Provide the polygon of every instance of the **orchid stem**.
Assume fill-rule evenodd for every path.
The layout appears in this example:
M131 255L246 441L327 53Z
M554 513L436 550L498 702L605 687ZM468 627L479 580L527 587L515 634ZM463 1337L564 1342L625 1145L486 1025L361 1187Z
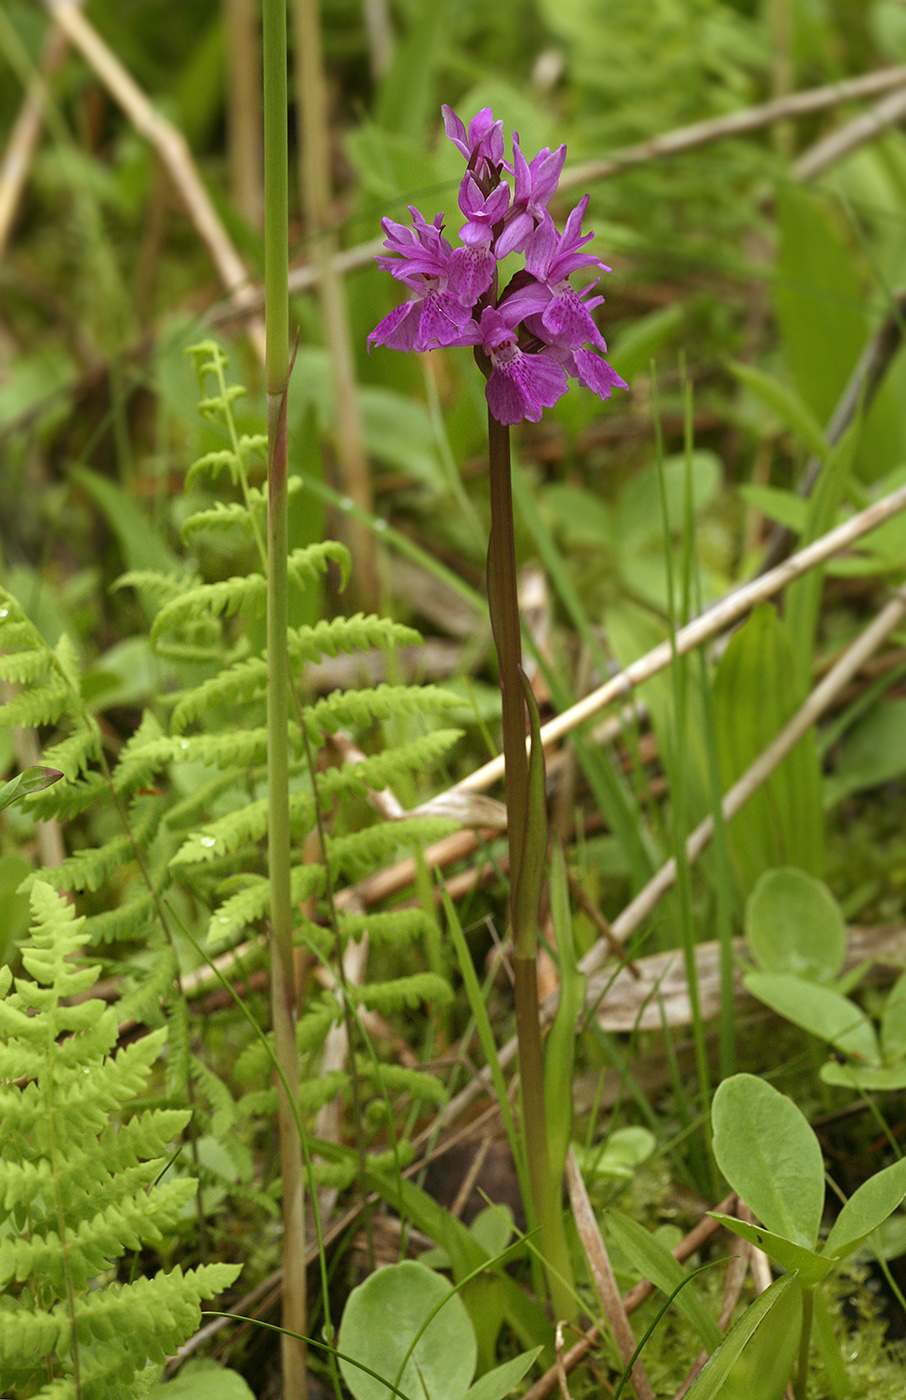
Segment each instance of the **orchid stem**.
M522 1127L532 1199L527 1213L539 1230L539 1244L551 1297L557 1317L571 1318L576 1310L570 1287L571 1270L559 1206L560 1190L551 1173L547 1140L537 973L537 937L540 872L530 866L540 859L538 833L545 828L543 781L537 791L531 780L526 748L526 695L521 662L521 639L514 538L509 428L489 413L489 440L491 527L487 566L489 605L493 635L498 656L501 693L510 879L510 920L514 949L514 989L520 1078Z

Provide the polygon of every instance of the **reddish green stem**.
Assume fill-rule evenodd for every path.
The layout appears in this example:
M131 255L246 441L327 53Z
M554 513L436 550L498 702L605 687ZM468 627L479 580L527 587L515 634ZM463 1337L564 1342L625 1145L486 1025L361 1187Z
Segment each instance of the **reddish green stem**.
M514 950L514 984L523 1131L532 1201L527 1212L539 1230L538 1240L556 1316L572 1318L575 1308L568 1283L571 1271L559 1207L559 1183L552 1180L545 1119L544 1078L537 980L537 932L540 871L534 867L545 858L543 773L529 765L526 749L526 693L521 663L521 639L514 537L509 430L489 413L489 440L491 527L487 565L490 618L498 656L501 693L510 878L510 919Z

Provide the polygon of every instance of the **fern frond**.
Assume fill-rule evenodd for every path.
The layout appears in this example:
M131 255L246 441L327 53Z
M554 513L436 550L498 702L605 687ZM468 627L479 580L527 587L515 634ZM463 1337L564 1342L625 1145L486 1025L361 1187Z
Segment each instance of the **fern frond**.
M373 945L400 946L426 936L434 928L430 917L422 908L401 908L365 914L352 914L341 911L336 912L343 941L358 940L366 931L370 941Z
M269 907L270 889L267 879L261 876L248 876L246 886L226 899L211 916L207 932L207 943L220 945L234 938L266 916ZM317 865L294 866L291 872L291 898L295 904L321 893L324 883L324 869Z
M219 633L216 631L215 624L211 623L210 627L196 625L195 632L206 632L210 637L210 641L200 642L175 641L168 639L160 639L155 648L157 655L162 659L178 664L207 666L221 663L223 650Z
M407 1093L414 1099L442 1106L447 1102L448 1095L445 1087L435 1075L399 1065L375 1062L363 1056L357 1059L357 1072L362 1079L372 1084L376 1090L385 1092L389 1095Z
M335 1099L336 1095L348 1087L348 1075L344 1070L324 1072L318 1076L302 1080L299 1086L298 1101L300 1112L311 1116ZM242 1098L242 1112L251 1116L265 1114L272 1117L277 1105L277 1090L276 1085L256 1091L252 1090Z
M0 655L0 681L23 685L34 685L46 678L48 667L48 658L41 651L15 651L5 655Z
M153 647L163 632L177 629L184 624L194 622L198 616L206 613L212 616L232 616L244 608L250 613L261 613L266 597L266 580L262 574L254 573L244 576L236 576L210 584L198 584L165 603L154 619L149 636Z
M130 570L119 576L111 586L116 590L130 587L146 595L150 603L158 607L165 605L196 585L199 581L197 576L187 572L183 574L167 574L151 570Z
M228 768L244 767L264 763L266 756L266 728L260 728L217 735L164 736L122 756L115 777L115 782L125 788L148 784L153 775L170 762L201 763Z
M228 471L233 485L237 485L239 480L237 454L231 448L211 450L195 460L188 469L186 477L186 489L189 490L194 483L196 476L207 472L215 483L223 470ZM199 405L199 411L203 413L212 407L211 401L202 401Z
M324 574L331 562L337 564L340 570L340 588L345 588L350 573L350 558L347 548L337 540L326 540L295 549L288 555L287 564L289 577L293 579L304 589L306 581L316 581L319 575Z
M117 907L87 917L85 926L91 943L96 945L122 941L140 941L146 936L156 917L156 909L152 895L147 891Z
M224 799L231 789L235 789L238 800L247 800L247 791L243 788L241 799L238 796L238 779L236 773L218 774L197 787L189 794L173 805L166 814L165 824L168 829L178 832L193 823L200 813L209 812Z
M170 861L171 866L211 861L235 850L243 844L262 840L267 831L268 811L267 798L251 802L221 818L209 823L190 835ZM314 798L306 791L297 791L290 794L290 821L294 827L310 828L314 817Z
M185 841L170 861L170 866L210 862L221 856L231 853L247 843L261 841L266 834L268 814L267 799L260 799L235 810L192 833Z
M92 772L82 779L72 782L61 781L42 792L29 795L25 805L31 816L38 820L68 820L85 812L105 801L109 792L107 783L100 773ZM49 761L48 754L44 754L45 761Z
M433 1002L439 1005L448 1004L452 998L452 992L448 983L438 975L430 972L423 972L378 984L373 984L350 989L350 995L358 1004L377 1011L386 1016L405 1008L415 1008L422 1003Z
M194 461L187 472L185 486L187 492L192 488L198 475L207 472L215 482L223 469L228 470L233 484L238 486L243 470L251 459L257 456L266 461L267 439L265 434L241 435L238 441L238 452L231 448L212 450ZM203 413L212 417L218 412L229 421L231 417L231 402L238 396L228 389L223 397L211 400L203 400L198 409Z
M342 1012L336 998L325 995L318 999L299 1019L296 1026L296 1040L300 1056L309 1055L322 1045L332 1027L342 1020ZM241 1053L236 1061L235 1072L240 1083L260 1083L269 1073L272 1068L272 1061L260 1039L256 1038ZM239 1101L240 1110L245 1112L246 1096ZM267 1036L267 1042L272 1045L272 1036Z
M27 652L34 649L36 640L39 635L33 625L26 617L16 599L0 585L0 644L7 653Z
M59 769L72 781L100 758L102 743L100 729L93 716L84 716L84 721L72 735L56 743L44 751L44 763Z
M162 633L194 621L201 615L230 616L242 609L261 612L266 598L266 579L262 574L253 573L208 584L198 584L167 601L156 616L149 635L154 645ZM289 576L301 585L325 572L331 560L339 564L344 585L348 571L348 553L339 542L328 540L293 550L287 562Z
M144 972L136 986L121 996L118 1005L118 1017L124 1021L133 1020L154 1024L161 1004L172 988L177 970L175 955L169 947L165 945L160 948L150 972ZM91 919L86 920L86 927L91 930Z
M322 732L333 733L340 728L366 727L379 720L383 721L404 715L432 715L461 703L452 693L432 685L416 688L411 686L382 684L372 689L357 691L336 691L324 697L308 708L305 714L305 721L311 735L316 738Z
M37 885L52 880L56 889L83 892L97 890L112 873L127 862L133 853L133 843L128 835L114 837L99 848L91 848L76 852L59 865L28 876L21 886L22 892L29 891Z
M429 844L459 828L458 824L448 818L419 816L388 824L377 825L346 835L329 838L328 851L330 867L335 879L345 876L353 880L362 877L377 866L390 860L399 854L404 845Z
M143 1090L167 1032L156 1032L111 1055L118 1033L116 1011L96 999L70 1002L93 985L98 970L75 961L86 941L85 922L48 884L38 881L31 891L34 930L22 956L27 976L0 979L0 1291L0 1390L12 1387L31 1395L71 1395L77 1349L81 1400L138 1394L138 1373L177 1348L198 1324L199 1301L234 1281L239 1269L225 1264L185 1276L178 1270L128 1285L94 1286L125 1251L161 1243L177 1226L196 1190L193 1180L158 1181L171 1139L183 1130L189 1114L183 1111L153 1111L119 1125L119 1117ZM21 1089L13 1078L24 1071L30 1078Z
M211 529L220 530L238 528L248 535L252 534L252 522L251 517L244 503L240 502L225 503L217 500L214 506L194 513L184 521L181 530L181 536L184 543L188 543L196 534Z
M224 704L240 705L265 692L267 681L267 665L264 657L251 657L242 660L191 690L176 697L176 704L171 717L171 727L174 733L182 733L188 723L204 715L213 705Z
M65 715L72 712L73 696L69 686L55 676L46 683L21 692L6 703L0 706L0 726L10 727L14 726L33 727L55 724Z
M406 646L421 644L421 636L415 629L379 616L358 613L350 617L339 617L321 620L310 627L289 630L288 645L293 660L318 662L325 655L333 657L358 650L381 649L394 644Z
M248 489L248 507L242 502L227 503L217 500L212 506L196 512L183 523L180 533L185 544L197 534L206 530L222 530L237 529L251 537L253 512L265 514L267 502L265 489L259 487ZM298 477L290 477L287 484L288 495L292 495L302 489L302 480ZM259 438L255 437L242 440L248 443L250 451L258 451Z
M382 789L406 773L426 771L444 757L461 735L462 731L457 729L436 729L395 747L350 764L344 764L338 772L348 771L373 789Z

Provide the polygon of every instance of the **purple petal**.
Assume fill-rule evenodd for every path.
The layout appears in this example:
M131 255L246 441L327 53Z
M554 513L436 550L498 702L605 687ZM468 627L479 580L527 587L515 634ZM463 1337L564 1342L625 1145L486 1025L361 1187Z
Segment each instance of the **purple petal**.
M549 211L545 211L542 220L535 229L527 248L526 261L526 270L540 281L548 281L552 263L557 255L561 240Z
M396 308L378 324L368 337L368 350L370 354L372 343L404 352L412 351L420 315L418 299L411 299Z
M573 288L567 283L556 290L549 304L542 314L542 323L551 340L574 351L589 341L606 351L606 345L587 307Z
M454 111L447 104L443 104L441 109L443 115L446 135L468 160L470 156L470 152L467 142L467 134L466 129L462 121Z
M414 338L414 347L419 353L435 347L471 343L462 339L462 333L471 323L470 310L447 293L432 293L424 298L417 334Z
M628 390L629 386L601 356L592 351L581 349L574 352L566 364L567 370L575 376L583 386L590 389L603 400L610 398L613 388L620 388Z
M568 389L568 382L563 368L546 354L531 355L516 351L515 355L507 361L496 362L486 387L486 397L491 411L497 421L506 424L513 424L524 420L538 422L545 407L552 407Z
M462 305L469 308L474 307L481 295L491 286L496 270L496 259L487 244L471 246L455 250L452 256L450 268L451 282Z
M540 206L546 206L556 190L566 157L566 145L562 144L553 152L546 148L532 160L530 167L532 179L533 202Z
M535 229L534 221L527 212L518 212L504 228L495 243L495 251L498 259L502 259L512 252L522 252Z
M533 279L518 287L501 301L499 309L509 325L514 326L530 316L537 316L544 313L549 305L553 294L545 284ZM542 334L541 338L548 338Z

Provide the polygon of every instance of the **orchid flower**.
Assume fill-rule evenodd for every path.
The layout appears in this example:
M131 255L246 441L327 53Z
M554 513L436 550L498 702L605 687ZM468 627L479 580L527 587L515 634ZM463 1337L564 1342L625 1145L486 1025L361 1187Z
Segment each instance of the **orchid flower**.
M443 214L430 223L411 205L412 227L383 219L386 253L378 256L377 263L410 289L409 299L383 319L368 337L368 343L405 351L473 344L487 378L486 397L491 411L503 425L539 420L544 408L553 406L568 388L567 374L603 399L626 384L601 356L607 346L591 314L605 299L591 295L595 282L578 291L570 282L573 272L592 266L602 273L611 271L596 255L583 250L594 236L581 230L589 200L587 194L570 213L561 235L547 207L556 192L567 148L545 148L528 161L514 133L512 162L506 162L502 121L495 121L490 107L477 112L467 127L447 105L442 108L447 136L467 162L457 201L466 221L459 231L462 246L453 249L443 234ZM497 264L514 251L525 254L525 265L498 295Z

